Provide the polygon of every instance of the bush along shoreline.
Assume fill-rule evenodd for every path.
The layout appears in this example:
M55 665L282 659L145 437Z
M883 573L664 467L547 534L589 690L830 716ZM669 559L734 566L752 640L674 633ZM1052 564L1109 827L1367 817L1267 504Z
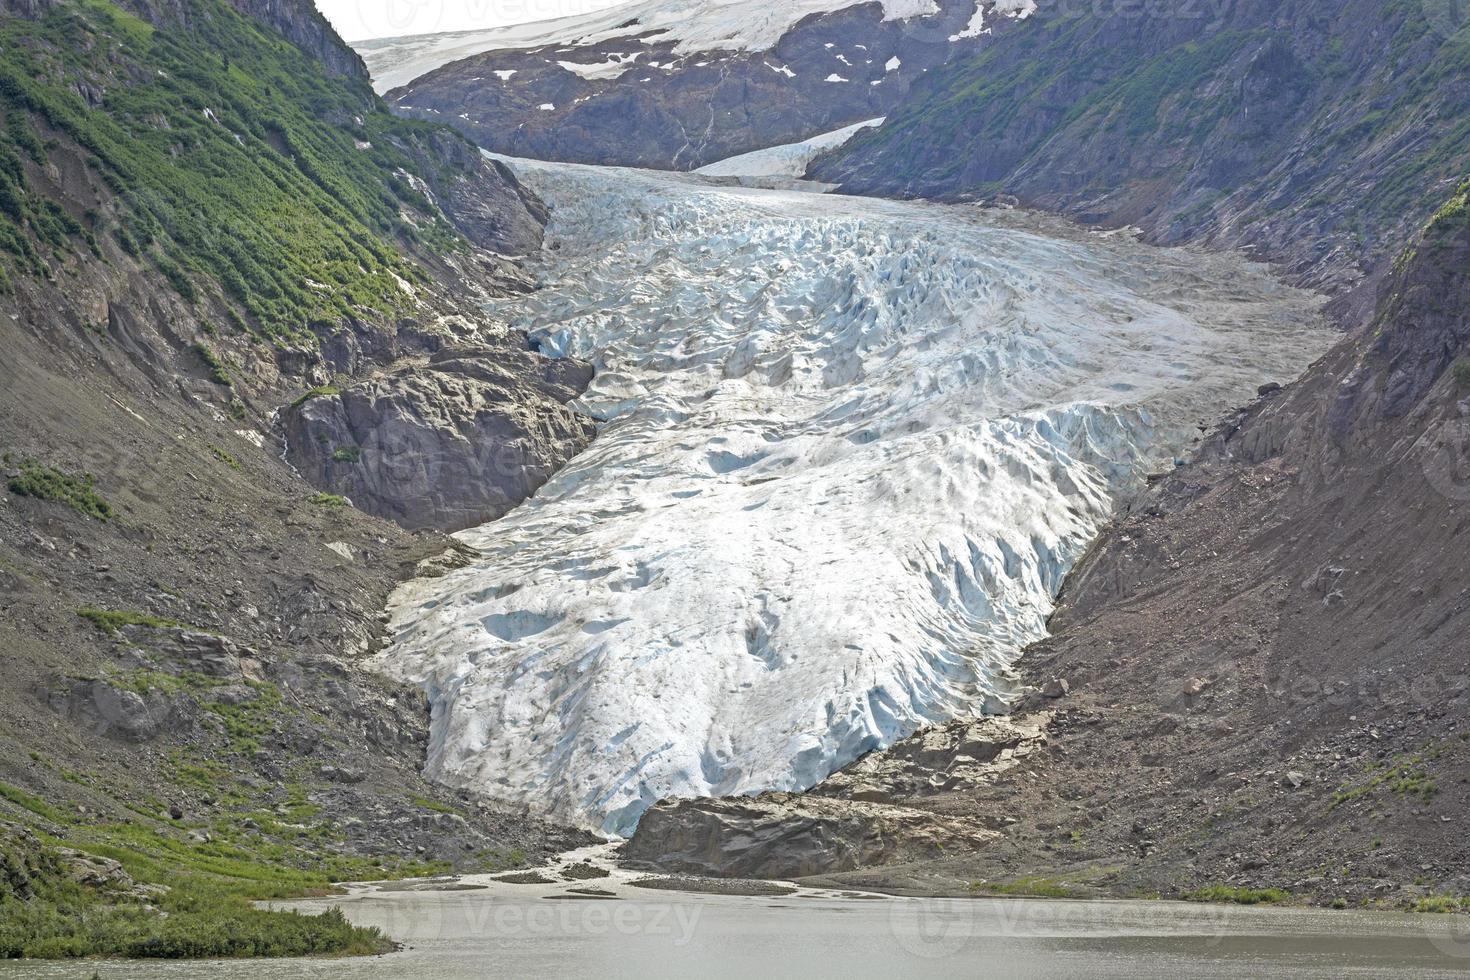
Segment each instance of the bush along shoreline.
M145 876L154 860L123 841L116 843L89 842L87 851L54 843L24 828L11 825L0 832L0 959L152 958L156 959L341 956L373 955L392 951L398 947L378 929L353 926L337 907L315 915L256 907L258 900L330 894L336 890L326 875L222 856L229 848L200 847L192 858Z

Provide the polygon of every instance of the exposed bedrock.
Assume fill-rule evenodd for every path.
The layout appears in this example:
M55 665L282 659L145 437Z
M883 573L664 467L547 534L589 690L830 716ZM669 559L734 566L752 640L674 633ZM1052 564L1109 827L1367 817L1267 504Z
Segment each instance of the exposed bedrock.
M327 389L286 411L289 458L314 485L349 498L357 508L414 529L462 530L500 517L533 494L565 462L589 445L595 433L594 421L566 406L591 382L592 367L580 361L550 359L527 349L505 346L441 350L422 364L410 364L339 390Z
M727 877L791 878L927 859L979 849L997 835L974 825L906 807L783 793L747 798L680 800L664 802L646 812L623 857L630 863L667 871Z

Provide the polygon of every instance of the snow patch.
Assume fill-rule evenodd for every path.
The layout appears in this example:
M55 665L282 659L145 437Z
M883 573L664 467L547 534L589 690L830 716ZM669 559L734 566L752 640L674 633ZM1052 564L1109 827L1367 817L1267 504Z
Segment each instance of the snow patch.
M591 80L600 79L613 79L619 77L633 67L638 55L637 53L613 53L606 61L593 64L584 64L567 61L556 62L563 69L574 73L585 79ZM651 67L659 67L654 62Z
M998 14L1020 20L1028 17L1036 11L1036 0L992 0L992 9ZM979 37L986 32L985 23L986 4L982 2L977 4L976 10L970 22L964 30L950 37L950 41Z

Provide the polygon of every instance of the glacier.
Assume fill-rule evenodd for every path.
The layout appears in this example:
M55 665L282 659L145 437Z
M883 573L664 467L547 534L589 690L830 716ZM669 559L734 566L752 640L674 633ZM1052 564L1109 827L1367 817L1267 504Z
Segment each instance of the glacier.
M1023 647L1041 637L1063 579L1118 504L1150 473L1169 466L1221 412L1250 400L1261 382L1292 380L1331 341L1315 298L1277 284L1266 270L1235 257L1150 248L1131 239L980 208L723 186L695 176L514 161L519 174L554 207L538 292L501 303L495 311L551 353L591 359L598 375L578 407L600 419L599 439L516 512L460 536L481 554L469 567L402 586L390 605L390 642L375 667L423 687L433 708L427 775L613 835L627 835L657 798L804 789L840 767L927 724L1001 707L1015 687L1008 668Z
M811 163L820 155L843 146L864 130L881 126L886 117L877 117L794 143L782 144L725 158L695 170L696 174L718 177L774 177L801 178Z

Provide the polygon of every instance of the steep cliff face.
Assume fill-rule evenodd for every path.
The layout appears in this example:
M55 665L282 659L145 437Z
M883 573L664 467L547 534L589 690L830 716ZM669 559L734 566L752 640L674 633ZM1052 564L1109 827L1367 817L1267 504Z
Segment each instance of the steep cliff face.
M927 72L962 52L972 51L1034 9L1030 0L889 0L859 3L836 0L704 0L695 4L652 0L602 13L498 31L365 42L359 46L389 102L403 115L453 124L483 147L507 154L549 160L690 170L747 151L793 142L885 114Z
M1465 120L1470 91L1470 34L1453 4L1357 0L1283 5L1255 0L1164 9L1149 5L1042 5L1034 16L974 54L932 71L879 130L868 133L813 167L811 174L855 192L954 198L1014 197L1024 203L1107 225L1137 225L1159 242L1199 241L1217 247L1245 247L1287 265L1298 281L1339 292L1387 263L1470 166Z
M874 861L866 870L838 875L848 885L904 883L939 888L978 881L1003 890L1021 878L1080 893L1183 895L1205 887L1281 889L1296 900L1409 907L1437 895L1470 893L1465 836L1456 829L1470 798L1470 680L1470 548L1470 222L1463 191L1444 207L1387 279L1375 316L1292 386L1271 391L1212 436L1197 460L1161 478L1115 522L1068 582L1046 640L1027 651L1019 666L1036 690L1018 706L1018 724L1040 724L1045 734L1002 771L978 772L961 723L913 737L814 791L847 800L849 821L871 801L999 829L1005 839L968 856ZM718 808L670 801L651 809L632 852L687 863L687 841L699 840L704 854L720 854ZM783 839L769 823L784 804L741 801L746 823L759 823L767 840ZM772 845L764 853L740 847L741 866L780 863L787 855ZM918 780L904 766L917 755L923 759ZM946 752L919 752L933 742Z
M328 74L366 80L368 73L360 57L336 33L310 0L228 0L236 10L268 26L323 67Z

